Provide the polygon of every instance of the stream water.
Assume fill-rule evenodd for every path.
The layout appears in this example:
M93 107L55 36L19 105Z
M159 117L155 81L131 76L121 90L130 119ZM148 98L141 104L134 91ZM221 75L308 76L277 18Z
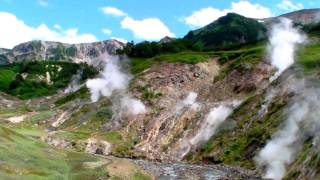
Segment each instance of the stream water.
M251 179L255 176L253 171L244 170L240 168L223 166L217 165L201 165L181 163L171 163L155 162L143 160L133 160L135 163L151 174L152 174L159 180L205 180L238 179Z

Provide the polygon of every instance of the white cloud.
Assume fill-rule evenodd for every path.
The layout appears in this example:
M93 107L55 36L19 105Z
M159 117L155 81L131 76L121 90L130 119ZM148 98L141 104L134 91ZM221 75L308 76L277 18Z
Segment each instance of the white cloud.
M38 0L38 3L40 6L47 7L49 4L47 0Z
M222 16L226 15L228 12L229 11L216 9L212 7L207 7L209 8L205 8L201 9L198 11L193 12L193 14L185 18L184 19L185 23L191 26L195 27L199 27L204 26L212 22Z
M288 0L282 0L281 3L277 4L277 7L283 10L288 11L292 11L299 10L304 8L303 4L299 3L293 3L292 1Z
M173 37L175 37L175 34L171 32L167 26L159 19L155 17L150 18L146 18L139 20L137 20L129 16L128 14L121 10L115 7L113 7L107 6L109 7L105 7L101 8L104 14L110 15L123 18L121 22L121 26L123 29L127 29L131 31L135 37L136 38L146 40L158 40L166 36ZM106 34L111 34L107 29L107 31L101 30ZM121 38L115 38L121 40L127 42L127 41Z
M163 22L157 18L147 18L140 20L136 20L130 17L125 17L121 22L121 24L122 28L131 30L136 38L148 40L158 40L166 36L172 37L176 37L175 36Z
M56 29L61 30L62 29L60 25L59 24L55 24L53 27Z
M247 17L254 18L264 18L271 17L272 15L272 13L270 9L259 4L252 4L248 1L244 0L240 0L239 2L232 2L231 5L231 12L234 12L242 15Z
M105 7L101 8L104 14L115 16L122 17L126 16L128 15L121 10L117 8L108 6L109 7Z
M112 34L112 30L105 28L101 30L103 34L110 35Z
M76 43L93 42L98 40L94 35L90 34L79 34L78 29L74 28L63 30L56 31L48 28L46 24L42 24L37 27L32 27L26 24L21 20L20 20L14 15L10 13L4 12L0 12L0 47L7 48L11 48L20 43L21 43L33 40L37 40L56 41L67 43Z
M114 37L109 38L112 39L113 39L126 44L128 41L126 39L122 38Z
M220 17L225 15L228 13L233 12L247 17L254 18L264 18L271 17L272 15L271 10L259 4L253 4L246 0L239 0L241 1L231 3L231 8L227 9L223 9L221 10L213 7L209 7L201 9L192 13L190 16L183 18L183 21L187 24L193 27L201 27L206 25L216 20Z

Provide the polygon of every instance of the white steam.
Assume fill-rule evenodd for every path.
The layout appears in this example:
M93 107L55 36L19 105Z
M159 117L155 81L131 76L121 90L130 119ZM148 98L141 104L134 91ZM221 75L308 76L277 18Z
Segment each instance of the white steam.
M226 104L224 103L212 109L211 110L205 119L205 122L201 125L200 129L196 135L192 138L190 139L190 143L193 145L197 145L201 143L206 142L214 135L216 131L225 120L233 111L234 108L240 104L240 102L239 101L235 101L230 104Z
M88 80L86 84L86 85L89 89L91 93L91 99L93 102L97 102L101 96L103 96L110 97L114 91L121 90L126 90L131 77L130 75L125 73L121 71L121 68L119 64L119 59L116 57L111 56L107 56L107 63L102 73L100 78L92 79Z
M259 166L264 168L264 178L268 178L277 180L282 179L285 175L287 166L294 161L296 153L300 149L303 142L305 132L306 133L310 133L311 128L304 128L307 127L312 127L312 124L319 127L320 123L315 123L320 114L319 110L320 106L319 103L320 98L318 91L312 87L306 86L305 81L292 76L283 80L283 84L282 91L296 94L289 106L284 115L286 118L284 125L272 138L260 152L255 160ZM269 80L272 81L277 78L288 68L294 63L294 56L296 49L296 45L306 42L307 37L292 27L292 22L287 19L281 19L280 23L275 25L272 30L269 48L269 53L271 54L272 64L273 65L278 68L278 72ZM274 96L280 92L278 89L273 92L269 92L267 98L267 105L268 107Z
M270 78L270 82L278 78L282 73L284 71L288 68L294 63L294 59L296 47L297 45L305 42L306 40L306 36L300 33L297 29L293 28L293 24L292 21L286 18L280 18L280 22L272 27L270 40L268 47L268 52L270 55L271 60L271 64L277 68L277 73L276 71L275 75Z
M185 99L184 99L176 105L175 113L176 115L180 115L182 110L187 107L188 107L195 111L199 109L200 108L200 104L197 102L196 101L198 94L194 92L189 92L189 93Z
M146 108L144 104L138 99L134 98L126 92L128 88L129 81L131 80L131 74L123 71L120 65L119 58L115 56L107 56L106 60L106 64L104 69L101 73L101 77L95 79L91 79L86 82L86 86L90 89L91 97L92 102L97 102L101 96L105 96L110 98L112 102L112 106L113 114L114 119L118 119L125 115L134 116L146 113ZM116 91L118 95L113 96Z
M128 113L126 114L133 115L137 115L146 113L146 108L145 106L139 99L133 98L129 96L125 96L121 98L120 102L121 108L121 112Z
M82 75L83 71L82 70L78 70L76 74L72 76L71 82L67 88L65 89L64 93L69 93L78 91L83 85L80 84L80 82Z
M320 89L312 86L310 87L306 84L304 80L293 77L286 79L285 90L294 93L295 96L291 103L290 107L285 111L286 120L284 125L272 138L257 156L256 161L261 167L265 167L265 172L264 177L278 180L283 178L285 175L287 166L294 161L296 153L301 147L306 134L311 135L315 137L320 125L319 119L320 115L320 103L319 105L320 97Z
M240 105L241 101L235 101L231 102L223 102L219 103L216 107L212 108L202 124L196 135L189 139L186 138L182 139L180 147L177 153L177 159L181 160L190 150L192 147L196 147L206 142L215 134L217 130L220 126L227 118L233 111L236 107Z

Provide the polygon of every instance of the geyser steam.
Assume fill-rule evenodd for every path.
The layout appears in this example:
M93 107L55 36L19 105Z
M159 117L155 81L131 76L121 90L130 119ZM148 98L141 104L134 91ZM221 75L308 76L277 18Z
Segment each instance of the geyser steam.
M301 146L303 137L303 133L307 133L308 129L301 130L301 125L309 124L310 120L314 119L315 114L319 107L316 102L318 101L319 97L313 89L305 86L304 79L301 80L291 76L283 81L284 91L295 94L290 106L287 110L284 115L287 118L283 127L272 138L260 152L256 158L257 164L265 169L264 178L281 179L286 175L286 167L294 160L296 152L298 151ZM273 26L270 40L269 51L273 66L277 67L278 71L270 80L271 81L278 78L282 73L294 63L294 58L296 46L306 41L306 36L302 34L296 29L294 29L290 20L286 19L281 19L279 24ZM268 93L273 95L268 98L270 102L275 94L269 92ZM316 107L316 111L312 110ZM279 93L278 91L274 93Z
M115 117L117 118L121 118L123 114L128 115L134 115L142 114L146 112L146 108L144 104L138 99L132 97L126 92L128 87L129 82L131 79L131 74L126 72L121 69L119 57L115 56L106 56L106 64L104 69L101 73L100 77L95 79L91 79L86 82L86 86L90 89L91 97L92 102L97 102L101 96L111 97L117 91L117 95L111 98L113 105L112 109Z
M121 112L128 113L126 114L133 115L137 115L142 114L146 112L146 108L142 102L139 99L133 98L129 96L125 96L120 99L121 108Z
M235 101L229 104L223 104L219 105L211 110L205 119L205 121L200 128L199 132L189 141L193 145L197 145L201 143L206 142L208 141L210 137L214 135L216 131L224 121L232 112L234 108L235 107L239 105L240 103L239 101Z
M262 167L265 167L265 172L264 177L278 180L284 177L286 173L286 168L294 161L296 153L301 149L303 143L307 137L317 137L317 133L320 127L320 123L318 120L320 116L320 106L319 102L320 100L319 87L313 86L314 82L309 80L307 83L305 79L299 79L293 75L290 77L285 79L284 91L295 94L295 97L291 100L289 108L285 111L284 115L286 118L285 124L272 138L260 152L256 158L256 162Z
M75 92L79 90L83 85L80 84L80 82L82 75L83 71L82 70L78 70L76 74L72 76L71 82L67 88L65 89L64 93L66 93Z
M192 109L190 110L195 110L195 111L199 109L200 108L200 104L196 102L196 101L198 94L194 92L189 92L189 93L186 97L185 99L184 99L176 105L175 114L176 115L180 115L182 110L187 107L189 107Z
M276 71L275 75L270 78L270 82L278 78L281 74L284 71L291 66L294 62L294 58L296 47L299 44L303 43L307 40L306 39L305 35L301 34L297 29L293 28L293 24L292 21L286 18L281 18L279 23L274 25L272 28L269 41L270 41L268 47L268 52L270 56L272 65L277 68L277 73Z
M242 102L234 100L236 101L228 102L222 102L218 103L216 107L212 108L202 124L196 135L189 139L185 138L182 140L180 148L178 153L177 156L178 159L182 159L190 150L192 147L196 147L208 141L215 133L220 126L227 118L233 111L235 107L236 107Z
M87 80L86 85L89 89L91 93L91 99L93 102L97 102L101 96L103 96L110 97L114 91L122 91L126 90L131 77L129 74L123 72L119 64L119 59L116 57L111 56L107 56L106 59L106 65L102 73L100 78L93 79Z

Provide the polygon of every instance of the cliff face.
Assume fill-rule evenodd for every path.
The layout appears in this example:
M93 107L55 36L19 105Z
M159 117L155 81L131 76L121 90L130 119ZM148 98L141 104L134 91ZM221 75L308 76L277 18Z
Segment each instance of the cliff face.
M16 46L11 50L3 50L2 55L6 57L9 63L19 62L31 60L65 60L76 63L85 62L92 65L96 65L103 56L107 54L115 54L117 49L123 49L124 44L118 41L114 40L109 40L105 41L97 42L93 43L75 44L67 44L55 42L39 41L33 41L20 44Z

